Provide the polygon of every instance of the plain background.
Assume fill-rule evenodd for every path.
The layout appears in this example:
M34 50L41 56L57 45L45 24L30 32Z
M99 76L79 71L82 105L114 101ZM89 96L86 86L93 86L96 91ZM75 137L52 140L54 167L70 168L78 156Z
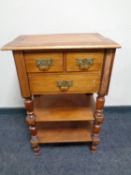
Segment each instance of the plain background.
M95 0L91 1L87 0L10 0L0 0L0 47L4 46L3 45L16 37L21 34L35 34L58 33L75 33L98 32L116 41L122 45L122 49L118 49L116 54L115 63L113 69L113 74L110 87L109 95L106 99L106 105L112 106L123 105L131 105L131 0ZM11 52L4 52L0 51L0 107L23 107L23 101L20 95L19 87L13 58Z

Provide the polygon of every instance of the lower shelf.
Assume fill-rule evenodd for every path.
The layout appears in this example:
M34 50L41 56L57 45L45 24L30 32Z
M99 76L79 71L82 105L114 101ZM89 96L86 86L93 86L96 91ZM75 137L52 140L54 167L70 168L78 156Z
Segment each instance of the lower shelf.
M37 129L38 133L39 143L56 143L77 142L85 142L92 141L91 132L92 134L92 128L93 124L92 121L88 121L90 122L51 122L41 123L37 124Z

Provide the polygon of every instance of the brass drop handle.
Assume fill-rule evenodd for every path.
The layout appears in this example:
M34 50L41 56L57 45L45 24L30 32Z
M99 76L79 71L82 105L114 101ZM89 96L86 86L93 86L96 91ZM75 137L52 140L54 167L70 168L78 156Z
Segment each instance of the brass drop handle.
M56 82L57 87L62 91L66 91L73 85L73 81L71 80L60 80Z
M45 71L49 69L53 64L53 60L51 59L37 59L36 61L36 65L39 69L41 71Z
M94 62L93 58L83 58L85 59L80 58L75 60L77 61L76 62L77 66L80 66L78 67L82 70L88 70L90 66L92 66Z

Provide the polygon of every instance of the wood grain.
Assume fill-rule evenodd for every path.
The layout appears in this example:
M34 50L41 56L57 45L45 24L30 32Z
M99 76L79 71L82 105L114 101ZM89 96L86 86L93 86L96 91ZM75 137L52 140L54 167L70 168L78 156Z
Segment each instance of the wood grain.
M92 144L91 148L92 152L95 152L98 144L100 143L100 133L104 119L104 112L103 114L104 105L105 101L104 96L101 96L99 94L96 100L96 110L94 115L95 119L93 126L92 135Z
M22 51L13 51L14 58L17 71L17 73L19 80L20 87L21 91L21 95L24 97L30 97L30 92L28 78L25 65L23 53Z
M57 122L52 124L51 122L47 123L37 124L38 134L39 139L39 143L60 143L65 142L63 143L70 142L83 142L92 141L91 134L92 126L92 122Z
M14 40L3 47L2 50L12 50L14 57L21 90L21 93L25 100L24 102L27 113L26 121L27 121L31 135L31 143L32 147L35 152L39 152L39 143L50 143L73 142L83 142L92 141L91 151L95 152L96 148L100 141L100 132L104 118L104 114L103 112L105 100L105 95L107 95L109 87L114 57L116 48L120 48L121 46L115 42L97 33L86 33L84 34L63 34L41 35L23 35L18 37ZM46 68L36 66L36 59L53 59L54 64L47 70L42 71L38 69ZM95 59L92 65L92 61L88 70L81 70L76 63L76 59L80 59L91 58ZM93 99L93 93L97 93L98 95L95 103Z
M104 50L95 50L91 51L92 50L87 51L89 50L82 52L75 51L71 52L67 52L65 58L66 56L66 67L67 71L82 71L76 63L76 60L79 59L91 58L93 59L93 63L89 68L88 70L84 70L90 72L94 71L99 72L97 71L101 72L104 56Z
M33 100L30 98L25 98L25 101L24 102L27 113L26 121L28 125L31 136L31 141L30 139L31 145L33 150L37 153L41 150L40 149L38 142L37 132L36 127L36 123L35 116L33 110Z
M91 93L96 92L99 90L100 80L100 75L98 74L86 74L86 73L81 75L79 74L55 74L57 75L53 74L52 75L48 74L40 73L38 74L29 74L29 78L31 94L33 95L44 94L56 94L67 93L65 94L74 93ZM61 91L59 87L58 88L57 83L59 80L72 81L72 86L66 91Z
M92 48L90 49L101 48L119 48L120 46L120 45L113 41L109 39L104 37L101 35L97 33L86 33L84 34L61 34L43 35L23 35L18 37L14 40L6 45L1 49L6 50L36 50L40 49L44 50L53 49L87 49Z
M44 122L63 121L85 121L94 120L94 107L95 103L92 95L80 95L76 94L74 95L48 95L35 97L34 104L34 111L36 118L36 122Z
M24 52L25 57L25 61L27 70L27 72L59 72L63 71L63 53L61 52L51 52L35 51L28 51ZM53 63L51 67L47 70L42 71L38 68L36 64L36 60L39 60L37 59L47 60L52 59L53 61Z
M102 97L103 96L107 94L108 94L108 92L110 81L111 74L114 60L115 53L115 49L109 49L105 51L105 55L103 67L103 71L102 76L101 83L99 91L99 93Z

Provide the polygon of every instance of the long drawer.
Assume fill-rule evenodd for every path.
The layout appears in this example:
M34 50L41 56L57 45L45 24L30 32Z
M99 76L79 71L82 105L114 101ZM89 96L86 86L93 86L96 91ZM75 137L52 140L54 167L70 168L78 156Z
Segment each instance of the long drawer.
M49 94L68 93L93 93L98 91L100 82L100 75L98 74L88 74L84 73L78 74L51 74L38 73L36 74L28 74L31 93L32 94Z

